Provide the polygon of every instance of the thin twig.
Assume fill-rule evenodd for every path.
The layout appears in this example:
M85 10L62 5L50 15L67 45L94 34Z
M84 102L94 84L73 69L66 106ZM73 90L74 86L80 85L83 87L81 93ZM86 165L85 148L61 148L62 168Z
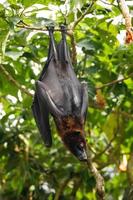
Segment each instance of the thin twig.
M102 151L95 156L94 160L103 154L111 147L112 143L116 138L116 133L111 140L109 142L103 151Z
M74 32L72 30L68 30L67 33L68 36L70 37L72 49L71 57L72 61L72 64L77 64L77 57L76 46L76 42L74 36Z
M9 73L3 66L3 65L0 64L0 69L9 81L12 83L19 89L24 93L27 94L27 95L32 97L34 95L32 94L25 88L20 85L21 84L17 82Z
M119 120L120 111L118 109L117 111L113 111L110 113L115 113L117 117L117 126L115 132L113 133L113 137L112 138L104 149L104 150L97 154L94 159L98 158L100 156L106 152L107 152L107 151L111 146L113 142L117 137L117 135L119 132L120 127Z
M125 117L129 119L133 119L133 115L131 115L131 114L124 111L119 111L119 115L120 114L124 117ZM112 111L112 113L116 113L116 111Z
M72 178L71 175L69 176L61 183L60 184L60 185L56 193L54 200L60 200L60 198L64 190L68 183L71 179Z
M130 79L128 78L133 77L133 72L126 77L119 79L114 80L108 83L104 84L101 86L95 88L96 90L101 89L105 87L110 86L116 83L123 82L125 80Z
M73 64L77 64L77 57L76 46L76 42L73 34L71 37L71 39L72 53L72 62Z
M71 196L70 200L75 200L76 196L76 194L82 182L82 178L80 176L76 176L78 177L75 177L72 191L70 196Z
M96 1L97 0L93 0L86 10L85 11L85 12L81 14L79 18L73 23L72 27L71 28L73 32L75 28L80 21L89 13L92 7Z
M77 59L76 56L77 58L76 46L76 42L74 36L74 32L75 28L78 24L90 11L92 7L96 1L97 0L93 0L92 2L85 11L85 12L81 14L79 18L75 21L74 22L73 24L72 22L72 26L70 23L70 32L68 29L67 33L70 37L71 41L72 51L72 63L75 64L77 63Z

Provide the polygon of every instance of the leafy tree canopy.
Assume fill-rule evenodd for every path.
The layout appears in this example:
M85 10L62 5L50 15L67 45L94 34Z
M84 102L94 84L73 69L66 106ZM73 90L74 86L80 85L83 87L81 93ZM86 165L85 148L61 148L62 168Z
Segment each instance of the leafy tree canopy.
M92 153L92 158L98 169L103 176L105 180L106 199L131 199L128 195L133 183L133 92L133 44L125 45L122 39L125 28L123 19L120 8L116 2L111 0L106 1L104 0L91 1L81 0L52 1L46 0L2 0L0 4L0 120L0 194L2 199L15 200L46 200L59 199L96 200L95 189L95 180L85 165L74 158L65 148L61 142L52 119L50 120L53 137L53 145L51 149L45 148L41 137L35 124L31 110L32 98L35 87L35 83L43 67L47 57L49 39L47 31L43 31L48 26L53 25L58 29L60 24L65 22L68 26L68 42L72 53L74 64L74 69L79 79L88 83L89 91L89 103L88 114L86 122L86 138L90 149ZM59 41L60 37L59 31L55 31L55 40ZM133 12L133 5L130 0L130 12ZM77 56L75 52L75 46L77 51Z

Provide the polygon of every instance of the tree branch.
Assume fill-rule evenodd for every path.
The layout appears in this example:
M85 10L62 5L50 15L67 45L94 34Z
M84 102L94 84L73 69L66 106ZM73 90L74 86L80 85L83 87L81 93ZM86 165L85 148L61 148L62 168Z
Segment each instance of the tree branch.
M125 0L118 0L118 2L120 6L122 13L122 14L125 19L125 25L127 30L130 30L132 27L131 16L130 15L128 6L126 4Z
M73 23L73 25L70 24L70 28L67 29L67 33L70 37L72 49L72 63L75 64L77 63L77 58L76 60L77 55L76 50L76 42L74 36L74 32L75 28L77 25L85 16L86 15L89 13L92 7L97 0L92 0L92 1L88 7L85 11L85 12L81 14L79 18ZM16 26L16 27L21 28L32 30L41 31L49 31L45 28L31 27L23 22L24 21L20 21ZM61 31L61 29L53 29L56 31Z
M133 119L133 115L131 115L131 114L124 111L119 111L120 114L124 117L125 117L129 119ZM112 113L115 113L117 111L112 111Z
M85 11L85 12L81 14L79 18L75 21L71 27L71 29L73 32L75 28L80 21L89 13L92 7L97 0L92 0L92 1L88 7Z
M17 23L16 27L30 30L37 31L48 31L48 29L47 28L39 27L32 27L26 24L20 24L22 25L18 24ZM55 31L61 31L61 29L60 28L56 28L56 29L53 30ZM69 30L68 28L67 30Z
M71 175L69 176L61 183L60 184L59 188L56 193L54 200L60 200L60 198L64 190L68 183L71 179L72 178Z
M129 43L133 42L133 38L132 23L132 18L131 18L128 6L126 4L125 0L117 0L119 5L121 9L122 14L125 19L126 33L126 38L125 42L128 43Z
M119 79L114 80L108 83L102 85L102 86L94 88L97 89L95 90L101 89L107 86L110 86L116 83L123 82L125 80L130 79L128 78L133 77L133 72L126 77Z
M69 29L65 29L67 30L67 35L70 37L72 49L72 54L71 59L72 57L72 63L75 64L77 63L76 56L77 58L76 47L76 41L75 40L73 31ZM32 27L28 25L23 22L20 22L23 24L18 24L15 26L19 28L26 29L36 31L48 31L48 29L46 28L38 27L40 28L36 27ZM56 29L58 28L54 29L54 31L61 31L61 29Z
M127 118L133 119L133 116L127 113L122 111L117 111L119 110L115 111L117 110L110 112L113 113L117 114L117 128L112 138L104 149L104 150L97 154L96 155L94 158L94 160L98 158L100 156L106 152L107 152L107 151L111 146L113 142L114 142L117 137L117 135L119 132L120 127L119 122L119 115L122 115Z
M81 16L71 25L70 23L70 32L68 29L67 33L70 37L72 49L72 63L75 64L77 63L77 59L76 56L77 58L76 46L76 42L74 36L74 32L75 28L78 24L90 11L92 7L96 1L97 0L93 0L92 2L85 11L85 12L81 14Z
M71 195L70 200L75 200L76 196L76 194L82 182L82 180L80 176L76 176L78 177L75 177L72 191L70 197Z
M112 138L107 145L104 150L97 154L94 159L98 158L100 156L106 152L107 152L107 151L111 146L113 142L116 138L119 131L119 114L120 114L117 110L117 116L118 114L117 119L117 128ZM115 112L116 114L116 111ZM113 112L112 111L112 113L113 113Z
M89 13L92 7L97 0L92 0L91 4L88 7L85 11L85 12L81 14L81 15L73 24L72 26L70 23L70 28L66 29L71 41L72 50L72 54L71 59L72 57L72 63L75 64L77 63L77 58L76 60L77 55L76 48L76 42L74 36L74 32L75 28L78 24L85 16L86 15ZM15 25L19 28L30 29L28 30L44 31L48 31L47 28L46 28L30 27L30 26L26 24L22 21L18 22L22 24L19 24ZM61 31L61 29L54 29L54 31Z
M100 200L105 200L105 193L104 184L104 180L100 173L99 172L96 168L92 161L90 150L89 150L87 146L87 152L86 150L87 154L87 165L89 169L93 175L95 179L96 183L96 191L97 199Z
M76 56L77 58L76 46L76 42L74 37L74 33L71 29L70 31L67 31L67 35L70 37L72 49L71 57L72 61L72 64L77 64L77 60Z
M24 93L27 94L27 95L32 97L34 95L30 93L27 89L22 86L10 75L8 71L5 71L7 70L3 67L4 66L0 64L0 69L2 72L11 83L13 84Z

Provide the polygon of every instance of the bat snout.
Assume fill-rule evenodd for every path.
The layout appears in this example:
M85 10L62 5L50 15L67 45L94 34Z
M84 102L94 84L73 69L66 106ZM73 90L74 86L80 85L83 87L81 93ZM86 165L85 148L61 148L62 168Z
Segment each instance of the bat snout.
M81 161L87 161L87 156L86 151L83 147L83 149L76 148L76 157Z
M79 132L75 132L77 131L71 133L67 133L63 139L63 141L66 146L77 159L81 161L87 161L86 147L86 143L84 138L82 134Z

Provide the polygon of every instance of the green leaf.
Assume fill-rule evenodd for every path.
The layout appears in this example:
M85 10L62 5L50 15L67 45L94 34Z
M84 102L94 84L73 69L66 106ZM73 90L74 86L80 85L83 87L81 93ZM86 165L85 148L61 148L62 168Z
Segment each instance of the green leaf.
M4 9L3 3L2 5L0 2L0 14L1 16L1 11L5 10Z
M31 0L33 1L22 0L22 3L25 7L29 7L33 5L34 4L42 4L46 5L48 1L46 0L47 1L43 0Z
M118 130L117 131L118 127L118 114L116 113L110 113L112 114L108 115L107 119L103 127L103 130L106 134L109 140L111 140L117 132Z
M7 1L11 4L17 4L17 0L9 0Z
M6 44L9 34L9 30L1 30L0 41L0 63L2 63L3 58L4 58L6 46Z
M11 58L16 61L19 57L23 55L23 52L21 51L22 52L18 51L14 52L16 51L6 51L6 54L5 55Z

